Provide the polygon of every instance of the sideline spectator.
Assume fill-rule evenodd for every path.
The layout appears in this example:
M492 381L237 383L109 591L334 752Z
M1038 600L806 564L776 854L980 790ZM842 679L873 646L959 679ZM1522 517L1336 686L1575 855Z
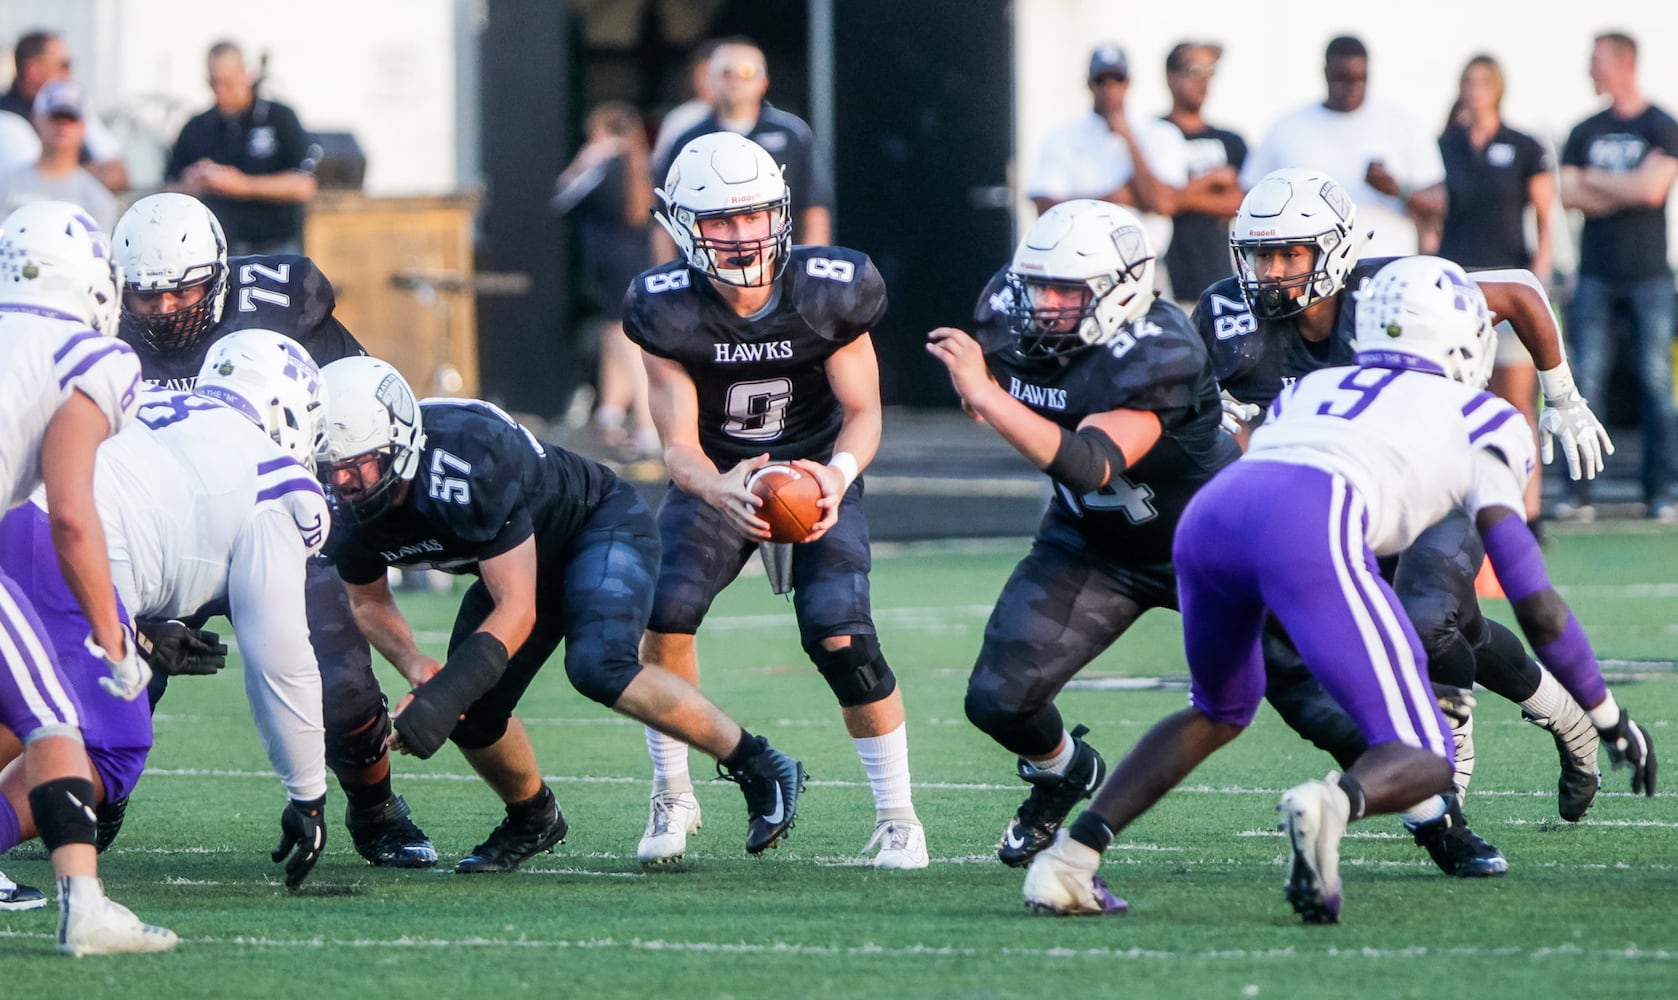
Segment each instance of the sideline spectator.
M1428 226L1445 211L1444 169L1437 145L1396 105L1367 99L1368 55L1364 43L1352 36L1338 36L1328 43L1325 60L1326 100L1291 111L1272 126L1241 169L1241 185L1248 190L1271 171L1304 165L1340 179L1356 205L1359 224L1375 232L1360 254L1365 259L1416 254L1419 248L1418 222Z
M1188 179L1184 144L1179 130L1155 119L1132 116L1124 106L1130 77L1125 52L1114 44L1095 48L1089 63L1088 84L1092 97L1092 110L1050 133L1039 153L1027 193L1040 214L1057 203L1078 198L1091 198L1136 208L1155 217L1144 220L1151 244L1157 251L1169 246L1169 218Z
M14 48L14 77L10 89L0 97L0 112L9 112L28 124L34 112L35 100L42 86L50 81L67 80L71 77L72 55L63 37L53 32L37 30L21 35ZM119 141L88 107L84 116L86 131L80 157L81 164L111 192L123 192L130 187ZM0 140L0 148L14 141L22 143L11 156L0 154L0 160L13 164L32 162L40 155L33 131L21 132L10 122L6 130L11 134Z
M815 151L813 135L807 123L796 116L778 109L765 99L769 81L764 54L756 44L740 36L719 41L708 63L714 105L711 113L673 140L663 158L652 161L652 180L655 187L664 185L675 153L700 136L724 130L745 136L769 152L776 162L784 167L784 180L791 193L795 244L824 245L831 244L831 182ZM665 237L655 244L655 260L664 261L675 259L675 244Z
M600 331L598 391L594 422L604 444L622 459L656 458L662 451L647 403L647 378L639 350L625 335L622 324L624 296L631 282L650 266L649 239L652 199L647 183L648 154L642 117L630 103L610 100L593 108L586 121L586 143L559 177L551 206L574 221L589 275L588 294L602 324ZM623 426L627 415L632 426Z
M1447 205L1439 254L1469 269L1527 268L1548 284L1553 270L1551 220L1555 191L1553 156L1540 140L1505 125L1499 112L1506 85L1502 69L1495 58L1481 53L1470 59L1461 74L1455 112L1438 142L1446 173ZM1505 321L1499 323L1496 363L1488 388L1515 406L1537 434L1537 369L1530 355ZM1540 518L1541 465L1526 484L1526 515L1530 523ZM1529 253L1524 230L1524 217L1529 204L1535 213L1536 241Z
M1200 114L1223 49L1213 43L1181 42L1172 48L1166 59L1166 80L1172 96L1172 111L1162 119L1176 127L1184 137L1188 180L1177 202L1171 242L1164 258L1175 299L1191 311L1202 290L1231 274L1228 241L1230 219L1238 212L1244 193L1237 178L1248 153L1245 141L1238 133L1207 124Z
M1672 464L1675 438L1672 351L1677 306L1667 252L1666 204L1678 169L1678 120L1644 98L1636 79L1637 42L1625 33L1606 33L1596 37L1589 69L1597 94L1609 97L1610 106L1573 128L1562 151L1560 181L1563 207L1581 211L1585 218L1580 240L1579 279L1569 306L1569 343L1581 394L1600 403L1611 356L1610 319L1616 304L1623 304L1631 314L1643 440L1641 479L1648 517L1663 522L1678 521L1672 490ZM1557 505L1557 519L1594 520L1589 482L1575 483L1568 501Z
M317 192L307 137L294 111L282 103L258 97L240 48L224 40L209 48L207 63L215 106L189 120L180 132L165 169L165 189L190 194L204 202L222 223L228 240L230 256L302 254L304 206Z
M32 120L39 137L41 153L37 161L0 174L0 215L5 215L27 203L39 201L60 201L74 204L88 213L106 234L112 230L117 216L115 199L93 174L79 165L86 128L86 107L81 86L70 79L47 82L36 95Z

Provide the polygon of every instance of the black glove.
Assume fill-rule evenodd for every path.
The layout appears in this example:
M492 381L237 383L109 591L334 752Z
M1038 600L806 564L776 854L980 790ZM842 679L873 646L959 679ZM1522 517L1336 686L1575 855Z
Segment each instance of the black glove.
M308 801L290 800L281 818L282 838L271 856L272 862L279 863L291 855L290 860L286 862L286 887L295 891L310 873L320 857L326 843L326 829L323 818L325 795Z
M1634 794L1654 796L1656 788L1657 762L1653 744L1646 729L1631 720L1622 707L1620 718L1613 727L1598 729L1602 747L1608 752L1614 769L1631 766L1631 787Z
M135 623L138 634L137 642L141 655L153 672L169 676L214 674L225 667L228 647L219 641L219 635L213 631L194 629L179 620L143 620Z

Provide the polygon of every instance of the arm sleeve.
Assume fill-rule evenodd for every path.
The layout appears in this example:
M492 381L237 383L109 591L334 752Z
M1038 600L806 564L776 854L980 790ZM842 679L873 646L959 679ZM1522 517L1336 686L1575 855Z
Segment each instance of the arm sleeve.
M233 548L228 577L229 614L244 662L246 692L254 720L271 763L292 800L310 800L326 794L322 688L316 658L310 644L304 593L307 549L292 519L279 509L258 511L241 533Z

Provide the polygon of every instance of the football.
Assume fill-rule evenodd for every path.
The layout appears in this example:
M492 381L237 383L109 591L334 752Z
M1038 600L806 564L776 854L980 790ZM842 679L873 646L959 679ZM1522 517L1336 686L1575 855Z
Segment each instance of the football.
M757 512L758 516L769 524L772 542L797 542L807 536L823 515L818 503L821 496L821 486L814 477L786 463L769 463L755 471L748 480L747 488L764 502Z

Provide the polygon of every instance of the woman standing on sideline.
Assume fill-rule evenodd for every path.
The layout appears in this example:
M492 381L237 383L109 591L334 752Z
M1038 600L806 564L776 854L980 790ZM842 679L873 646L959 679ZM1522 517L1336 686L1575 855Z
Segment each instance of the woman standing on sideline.
M1439 145L1446 169L1447 205L1439 254L1469 270L1526 268L1547 284L1553 267L1551 221L1555 195L1553 154L1538 139L1504 125L1499 112L1506 82L1496 59L1481 53L1468 60L1460 78L1458 99ZM1499 336L1496 364L1489 388L1516 408L1536 428L1537 372L1531 357L1515 336ZM1526 511L1529 523L1537 521L1540 509L1540 477L1536 473L1527 484ZM1529 203L1535 213L1536 241L1529 251L1523 222Z
M648 244L652 195L651 185L647 183L649 156L644 124L637 110L625 101L608 101L595 106L585 121L586 143L558 179L551 205L556 212L569 216L578 227L579 244L587 266L589 297L600 318L598 394L593 421L604 442L620 460L658 457L658 438L647 405L647 380L640 353L622 331L624 293L636 276L650 265Z

